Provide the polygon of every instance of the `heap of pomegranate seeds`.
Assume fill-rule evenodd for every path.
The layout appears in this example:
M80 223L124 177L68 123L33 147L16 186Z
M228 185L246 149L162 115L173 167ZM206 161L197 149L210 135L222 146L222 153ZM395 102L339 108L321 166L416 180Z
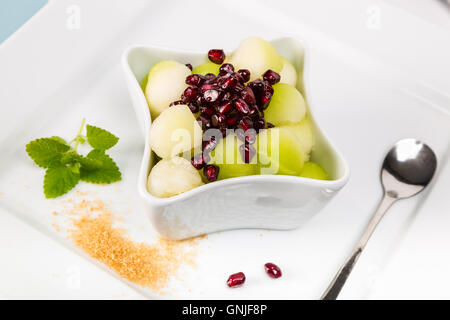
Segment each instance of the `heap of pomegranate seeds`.
M235 130L237 136L243 143L239 148L242 159L245 163L250 163L256 152L253 146L256 140L256 135L260 129L272 128L274 126L264 120L264 110L268 107L274 91L272 85L280 81L280 75L272 70L268 70L264 73L263 78L248 82L250 78L250 72L246 69L240 69L236 71L233 65L228 63L222 64L226 57L224 51L220 49L211 49L208 53L209 61L221 65L218 76L211 73L205 75L195 74L190 75L185 79L188 86L183 93L180 100L172 102L171 106L179 104L186 104L194 114L199 113L197 120L204 132L209 129L219 129L223 139L231 130ZM215 165L207 165L209 158L208 154L218 145L217 137L203 142L203 155L197 155L192 158L192 165L199 170L203 168L205 177L211 182L217 180L219 172L219 167ZM191 68L190 64L186 65Z

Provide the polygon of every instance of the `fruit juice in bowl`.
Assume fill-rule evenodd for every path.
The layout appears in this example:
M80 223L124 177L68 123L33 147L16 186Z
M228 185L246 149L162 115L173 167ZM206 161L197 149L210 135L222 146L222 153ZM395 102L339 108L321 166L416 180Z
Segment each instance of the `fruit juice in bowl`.
M307 99L304 80L305 52L303 44L294 39L286 38L268 42L260 38L252 37L242 41L236 50L226 55L222 49L212 49L206 54L179 52L143 46L131 47L123 55L123 65L129 91L139 120L147 138L139 179L138 188L156 230L165 238L182 239L220 230L244 228L291 229L298 227L321 209L348 180L349 170L345 161L316 124Z

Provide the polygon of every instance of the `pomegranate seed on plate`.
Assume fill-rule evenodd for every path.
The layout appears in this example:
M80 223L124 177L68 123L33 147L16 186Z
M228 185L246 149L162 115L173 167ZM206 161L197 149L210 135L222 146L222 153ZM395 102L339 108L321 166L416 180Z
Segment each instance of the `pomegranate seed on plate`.
M192 71L193 69L192 65L189 63L185 64L186 66L187 67Z
M209 60L217 64L222 64L225 59L225 54L223 50L221 49L211 49L210 51L209 49L208 56Z
M227 285L230 287L235 287L243 284L245 281L246 280L245 275L243 272L240 272L230 275L227 281Z
M270 277L274 278L278 278L282 276L282 273L280 268L276 265L272 263L266 263L264 266L266 272Z

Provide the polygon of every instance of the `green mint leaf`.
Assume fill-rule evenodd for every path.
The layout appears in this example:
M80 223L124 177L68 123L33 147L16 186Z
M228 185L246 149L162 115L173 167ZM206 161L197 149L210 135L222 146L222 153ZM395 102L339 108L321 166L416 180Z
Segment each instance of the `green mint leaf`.
M60 165L62 166L49 167L46 171L44 179L44 193L46 198L55 198L62 195L66 193L75 187L79 181L80 177L80 174L76 172L78 170L74 170L74 167L69 167Z
M51 139L61 143L62 144L67 144L66 140L58 136L53 136L48 139Z
M87 140L90 145L95 149L106 150L114 146L118 142L119 138L109 132L105 130L91 125L86 125L87 135Z
M77 159L83 170L90 171L98 169L100 169L103 165L102 161L92 158L80 156L79 155Z
M70 150L62 154L60 162L63 166L64 165L68 164L77 160L78 155L74 150Z
M26 151L30 157L39 167L47 168L60 162L63 153L67 152L70 148L69 146L58 141L52 138L43 138L32 141L26 145Z
M92 183L101 184L107 184L121 180L121 174L119 169L115 162L106 154L101 150L97 150L93 149L86 157L87 158L97 160L101 162L102 166L95 170L88 170L81 165L80 172L80 177L83 181Z

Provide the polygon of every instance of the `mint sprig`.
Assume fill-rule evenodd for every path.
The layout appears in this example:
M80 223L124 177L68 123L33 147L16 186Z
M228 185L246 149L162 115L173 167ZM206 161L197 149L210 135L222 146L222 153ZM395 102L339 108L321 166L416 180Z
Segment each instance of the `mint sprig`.
M46 198L55 198L68 192L74 188L80 180L87 182L99 184L108 184L121 180L121 173L118 167L111 157L104 152L112 147L118 142L119 138L106 130L90 125L86 125L86 136L81 134L84 128L85 120L84 119L76 137L69 142L57 136L37 139L32 141L26 145L26 150L31 159L39 166L46 169L44 180L44 194ZM84 144L86 140L93 149L85 156L78 153L77 149L80 144Z

